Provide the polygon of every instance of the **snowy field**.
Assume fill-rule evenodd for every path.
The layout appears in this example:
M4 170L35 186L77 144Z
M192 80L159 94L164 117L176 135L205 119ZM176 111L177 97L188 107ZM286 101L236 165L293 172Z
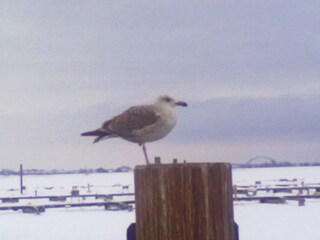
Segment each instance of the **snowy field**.
M88 207L84 208L48 209L44 213L39 215L10 211L0 211L0 240L18 240L22 239L35 240L54 240L58 239L65 240L84 239L107 240L126 240L126 230L130 223L135 221L135 213L127 211L105 211L103 207ZM240 240L299 240L303 239L314 240L320 240L318 225L320 221L320 200L306 200L306 205L299 207L296 201L290 201L286 204L262 204L255 202L238 202L234 204L235 219L239 226L240 234ZM129 191L133 192L133 173L114 173L110 174L70 175L38 176L26 176L23 183L27 188L24 195L47 195L68 194L75 185L81 194L96 193L122 193L122 186L129 186ZM253 185L257 180L268 184L280 179L297 179L297 183L304 182L305 184L320 183L320 167L302 167L300 168L274 168L252 169L237 169L233 171L233 183L239 185ZM19 176L0 176L0 197L20 196L18 189L19 183ZM31 200L27 204L33 204Z

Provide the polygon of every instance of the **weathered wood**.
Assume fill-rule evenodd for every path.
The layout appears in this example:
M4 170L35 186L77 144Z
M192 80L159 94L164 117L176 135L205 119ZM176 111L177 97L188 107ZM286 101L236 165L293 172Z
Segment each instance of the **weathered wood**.
M161 164L161 158L159 157L155 157L155 164Z
M135 177L136 211L136 227L137 239L142 240L234 240L235 233L234 228L232 190L231 165L224 163L185 163L183 164L168 164L137 166L134 173Z
M51 203L35 205L36 206L26 205L18 205L16 204L11 206L7 205L3 206L0 206L0 210L12 210L16 211L21 209L30 208L34 208L34 207L46 209L49 208L62 208L83 207L95 207L93 206L100 207L105 207L105 210L125 210L132 211L133 209L131 205L131 204L135 204L133 200L126 200L128 201L114 202L100 202L94 201L96 202L88 202L70 203L63 202L65 203L59 203L51 204Z

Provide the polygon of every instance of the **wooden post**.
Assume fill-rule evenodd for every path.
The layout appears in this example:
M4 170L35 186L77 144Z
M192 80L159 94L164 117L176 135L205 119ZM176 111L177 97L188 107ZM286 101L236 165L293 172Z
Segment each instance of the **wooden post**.
M226 163L186 163L182 164L168 164L137 166L134 173L135 177L136 221L136 235L138 240L234 240L235 234L234 229L232 187L231 165Z
M155 159L155 164L161 164L161 158L159 157L155 157L154 161Z

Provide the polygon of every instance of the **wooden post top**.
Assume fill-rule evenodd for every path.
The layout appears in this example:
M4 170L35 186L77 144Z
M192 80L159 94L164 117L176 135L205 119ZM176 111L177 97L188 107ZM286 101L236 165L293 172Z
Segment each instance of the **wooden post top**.
M229 163L222 162L212 163L205 162L201 162L199 163L179 163L157 164L139 165L135 166L135 170L150 169L163 169L178 168L176 169L183 168L222 168L231 169L232 167L233 166Z

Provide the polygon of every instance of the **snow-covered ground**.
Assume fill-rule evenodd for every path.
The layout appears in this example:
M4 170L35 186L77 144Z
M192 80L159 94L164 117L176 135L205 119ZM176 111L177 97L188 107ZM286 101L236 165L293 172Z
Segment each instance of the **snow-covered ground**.
M39 215L10 211L0 211L0 240L17 240L21 239L40 240L57 240L91 239L102 240L108 239L115 240L126 240L126 230L130 223L135 221L135 213L126 211L105 211L103 207L87 207L85 208L48 209L44 213ZM299 240L303 239L314 240L320 240L318 225L320 221L320 200L307 200L305 206L299 207L296 201L290 201L286 204L262 204L255 202L236 202L234 206L235 219L239 226L240 234L240 240ZM40 176L26 176L23 183L27 188L24 195L57 195L70 194L71 190L75 185L82 194L93 193L122 193L122 186L129 186L129 190L133 192L133 173L114 173L112 174L68 175ZM297 179L297 183L320 183L320 167L302 167L300 168L274 168L252 169L237 169L233 171L233 183L239 185L253 185L256 181L260 181L264 184L270 184L280 179ZM19 176L0 176L0 197L19 196ZM33 200L28 200L31 205Z

